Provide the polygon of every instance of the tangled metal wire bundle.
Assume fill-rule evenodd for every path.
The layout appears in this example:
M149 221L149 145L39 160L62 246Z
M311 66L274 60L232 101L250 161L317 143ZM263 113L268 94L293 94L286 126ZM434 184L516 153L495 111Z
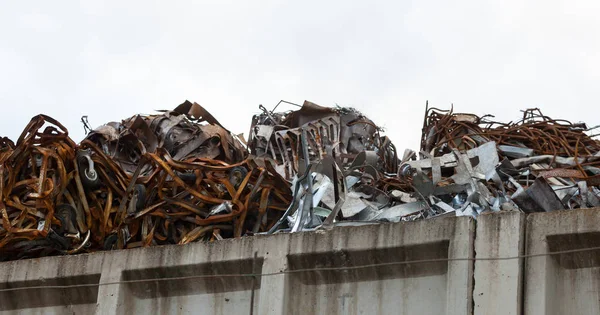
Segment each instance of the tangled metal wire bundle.
M0 231L0 261L32 257L166 244L184 244L200 239L222 239L267 231L280 217L291 200L289 185L274 169L271 162L249 157L240 142L199 105L187 102L161 115L142 116L137 115L120 123L110 123L90 132L78 146L69 137L66 128L50 117L43 115L35 116L25 129L15 145L7 137L0 140L0 212L2 216Z
M455 113L451 110L441 110L434 108L428 108L425 118L421 144L421 150L438 154L450 153L452 149L467 150L489 141L493 141L500 145L508 145L532 149L534 154L539 155L568 156L574 157L578 156L593 155L600 151L600 143L583 132L588 129L584 123L575 124L565 120L557 120L543 115L539 109L535 108L523 111L523 117L520 121L505 123L487 120L492 116L488 115L481 117L471 114L465 114Z
M239 237L247 233L256 233L268 230L281 215L291 200L287 182L269 167L260 167L252 160L231 164L209 159L195 158L184 161L175 161L164 149L155 154L151 153L147 155L148 162L154 169L151 175L137 180L146 186L145 198L137 196L136 203L141 205L139 211L131 210L126 211L125 222L142 218L140 240L144 245L148 245L153 238L159 243L164 243L168 240L172 243L184 244L194 241L209 232L217 239L228 237Z
M74 207L76 198L85 194L79 182L79 175L75 162L77 147L69 137L66 128L49 116L39 115L32 119L19 138L15 146L5 140L0 162L0 212L2 216L2 227L0 231L0 247L3 260L28 256L47 255L58 253L75 253L89 242L91 221L88 207L83 214L83 209ZM47 123L51 124L41 131L41 128Z

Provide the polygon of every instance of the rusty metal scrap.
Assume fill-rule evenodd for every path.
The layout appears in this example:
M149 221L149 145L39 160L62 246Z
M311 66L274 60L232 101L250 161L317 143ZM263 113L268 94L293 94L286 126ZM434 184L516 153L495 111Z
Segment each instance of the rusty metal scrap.
M25 129L15 145L7 137L0 140L0 212L2 219L0 230L0 261L22 258L164 244L183 244L202 239L220 239L264 232L270 229L281 216L291 200L289 185L276 171L270 161L249 157L241 142L198 104L187 102L174 109L158 115L137 115L122 121L109 123L94 130L77 146L69 137L67 130L58 122L47 116L41 115L34 117Z
M354 109L341 107L328 108L306 101L302 106L282 101L271 110L259 105L261 113L252 118L248 142L232 133L199 104L186 101L172 110L152 115L136 115L117 122L110 122L92 130L85 117L81 119L88 134L80 144L74 143L60 123L45 115L34 116L15 144L8 138L0 138L0 261L42 256L217 240L251 235L312 230L340 225L408 221L444 216L477 216L486 211L512 211L535 212L600 206L600 143L586 133L590 131L585 124L548 118L538 109L526 109L518 122L494 122L491 115L481 116L426 107L420 151L406 150L401 157L392 142L373 121ZM299 108L291 111L275 111L282 102Z
M2 226L0 230L0 249L2 249L2 259L11 259L35 255L47 255L57 253L75 253L84 246L90 235L89 228L91 224L89 209L85 208L87 220L84 216L82 206L74 207L77 196L83 193L74 182L80 177L75 166L76 145L68 136L66 128L50 117L43 115L38 115L31 120L14 146L6 141L2 151L0 163L0 212L2 216ZM51 125L41 130L46 123Z
M485 142L495 141L499 146L503 145L532 150L535 155L567 156L572 157L592 155L600 151L600 143L583 133L587 128L584 123L574 124L565 120L556 120L543 115L538 108L528 109L523 112L523 118L516 122L503 123L487 120L493 116L488 115L481 118L471 114L455 114L452 110L446 111L431 108L427 108L421 144L421 151L438 154L448 153L453 149L463 150L473 148Z
M194 157L200 157L220 160L229 163L236 163L246 159L247 153L239 139L227 130L199 104L187 101L171 111L165 111L160 115L136 115L120 122L111 122L99 127L87 135L86 139L94 143L119 164L122 169L129 174L133 173L138 164L141 157L146 153L153 153L160 148L166 149L174 159L179 160ZM205 121L208 124L200 124Z
M437 214L450 211L460 215L476 215L485 211L518 210L529 212L591 207L599 205L600 190L595 180L600 172L600 143L587 134L588 128L584 123L574 123L545 116L538 108L523 110L523 117L519 121L506 123L490 120L493 116L488 115L481 117L471 114L456 114L451 110L441 110L434 108L426 108L421 144L420 160L406 161L400 168L405 172L398 173L402 177L408 174L421 179L434 182L428 186L420 183L420 190ZM435 191L443 186L456 184L467 185L463 191Z

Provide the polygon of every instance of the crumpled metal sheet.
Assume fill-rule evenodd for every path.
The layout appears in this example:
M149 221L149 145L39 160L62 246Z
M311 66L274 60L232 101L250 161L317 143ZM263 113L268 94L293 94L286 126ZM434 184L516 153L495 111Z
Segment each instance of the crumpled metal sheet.
M320 106L306 100L301 108L295 111L276 113L261 107L262 113L253 117L249 138L249 148L251 153L260 157L269 157L283 165L282 175L290 180L300 172L304 164L302 161L306 159L313 163L331 155L339 165L344 167L352 163L358 155L365 151L377 151L382 169L386 172L397 173L398 161L396 148L387 137L380 135L380 128L372 121L353 108L329 108ZM303 130L307 132L308 156L303 155L301 149L301 139Z
M276 168L282 176L292 182L292 189L295 200L286 211L287 222L283 220L268 232L271 233L279 230L292 232L317 228L320 226L329 227L344 221L368 220L391 221L388 217L377 217L381 210L393 206L397 201L412 200L409 196L394 198L390 192L410 194L412 190L409 181L397 177L400 162L395 147L388 138L380 134L381 129L372 121L354 109L348 108L326 108L307 101L299 110L287 112L276 112L267 110L261 106L262 113L253 117L249 140L249 147L252 154L272 160L277 164ZM315 220L314 213L315 209L328 214L322 222Z
M247 153L240 140L223 127L214 117L198 104L187 101L171 111L165 111L159 115L135 115L120 122L111 122L97 128L88 134L84 140L89 140L101 149L114 160L129 174L133 173L144 153L154 153L160 148L164 148L175 160L182 160L194 158L204 158L220 160L229 163L237 163L247 158Z

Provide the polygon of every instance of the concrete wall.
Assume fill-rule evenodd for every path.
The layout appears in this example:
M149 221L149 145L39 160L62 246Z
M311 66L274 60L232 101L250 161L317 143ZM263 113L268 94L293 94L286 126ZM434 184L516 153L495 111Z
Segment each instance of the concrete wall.
M600 209L589 209L557 211L546 213L535 213L527 215L515 212L490 214L480 216L477 221L475 245L476 260L474 270L474 290L473 297L475 314L600 314L600 251L596 250L547 256L542 254L550 252L558 252L596 247L600 247ZM487 261L489 257L516 257L523 257L518 259Z
M91 286L66 289L30 289L0 293L0 314L133 314L167 313L180 314L318 314L595 314L600 313L600 253L592 252L503 260L485 260L485 258L515 256L581 248L600 245L600 210L588 209L526 215L516 212L481 215L477 221L464 217L443 218L414 222L345 227L313 232L250 237L207 243L195 243L183 246L166 246L0 263L0 289L44 285L93 284ZM390 265L347 270L342 267L429 259L438 261L416 264ZM259 277L231 277L227 274L272 274ZM184 279L186 276L221 275L221 277ZM328 267L328 271L306 272L302 270ZM447 259L476 257L482 260L463 259L443 261ZM163 281L143 281L146 279L163 279Z
M329 231L259 236L208 243L196 243L183 246L167 246L9 262L0 264L0 277L4 287L26 286L43 284L106 283L135 280L221 274L275 273L288 270L296 273L259 277L231 277L117 284L81 289L58 290L54 289L0 293L0 313L54 314L133 314L167 313L180 314L250 314L251 305L255 314L465 314L471 312L472 276L472 261L437 262L418 265L401 265L347 271L297 272L298 270L319 267L338 267L434 258L472 257L474 221L464 217L395 224L381 224L356 227L339 227Z
M600 314L600 251L588 251L568 254L528 258L525 263L525 293L524 308L526 314ZM526 253L531 254L562 251L593 247L600 247L600 217L596 209L587 209L569 213L565 211L548 213L543 216L536 214L527 217Z
M522 275L523 259L513 259L511 260L476 260L474 275L475 283L473 295L475 314L501 314L512 315L521 314L522 302ZM523 254L524 244L525 214L517 212L484 214L478 217L475 244L475 251L477 259L496 257L513 257Z

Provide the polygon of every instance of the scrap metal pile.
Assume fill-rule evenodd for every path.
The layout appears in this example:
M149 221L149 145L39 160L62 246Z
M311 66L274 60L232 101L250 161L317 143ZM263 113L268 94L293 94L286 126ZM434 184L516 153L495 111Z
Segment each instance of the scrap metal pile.
M75 144L60 123L45 115L34 116L15 144L7 138L0 139L0 261L32 257L169 244L184 244L195 241L328 228L335 225L406 221L448 215L477 215L485 211L517 210L528 212L600 206L600 144L585 133L587 126L544 117L538 110L526 110L521 121L506 124L490 121L488 116L481 117L433 109L426 110L420 153L408 150L399 158L396 148L375 123L352 108L326 108L306 101L298 110L278 112L260 107L261 113L253 117L248 142L230 132L199 104L186 102L173 110L154 115L136 115L119 122L111 122L90 131L80 144Z
M523 112L523 118L517 122L503 123L489 120L492 116L479 117L471 114L461 114L430 108L426 112L421 143L421 159L409 161L402 165L400 176L412 178L414 190L427 201L427 211L419 214L423 216L450 213L475 216L485 211L513 210L517 209L527 213L578 208L596 207L600 205L600 143L584 132L591 130L583 123L574 124L568 121L552 119L543 115L539 109L528 109Z
M294 200L278 224L287 223L286 229L292 232L335 224L357 224L364 222L396 222L443 216L475 216L487 211L514 210L532 212L600 206L600 143L586 134L590 129L583 123L574 124L564 120L555 120L545 116L537 109L527 109L520 121L505 123L491 121L489 115L482 117L431 108L426 109L420 152L406 150L401 160L397 157L396 150L387 137L380 136L376 125L355 110L344 108L323 108L307 102L300 110L286 113L270 112L263 108L263 114L254 117L249 145L254 153L279 162L279 172L292 181Z
M253 117L249 140L250 151L258 157L273 161L278 172L291 182L293 200L281 218L267 233L272 233L278 229L294 232L314 228L322 225L330 226L335 222L350 220L370 220L385 219L385 216L374 215L376 210L391 206L394 202L390 193L395 189L406 190L411 187L407 181L397 178L398 160L396 149L387 136L381 136L379 127L359 112L351 108L328 108L306 101L299 110L276 113L261 106L262 113Z
M41 115L34 117L15 144L5 138L0 142L0 212L2 219L0 230L0 261L30 257L165 244L184 244L200 239L220 239L264 231L274 224L291 199L288 183L267 164L257 159L249 159L244 145L199 105L186 102L175 109L159 115L144 116L136 115L119 123L111 122L90 132L79 146L74 143L63 126L48 116Z

